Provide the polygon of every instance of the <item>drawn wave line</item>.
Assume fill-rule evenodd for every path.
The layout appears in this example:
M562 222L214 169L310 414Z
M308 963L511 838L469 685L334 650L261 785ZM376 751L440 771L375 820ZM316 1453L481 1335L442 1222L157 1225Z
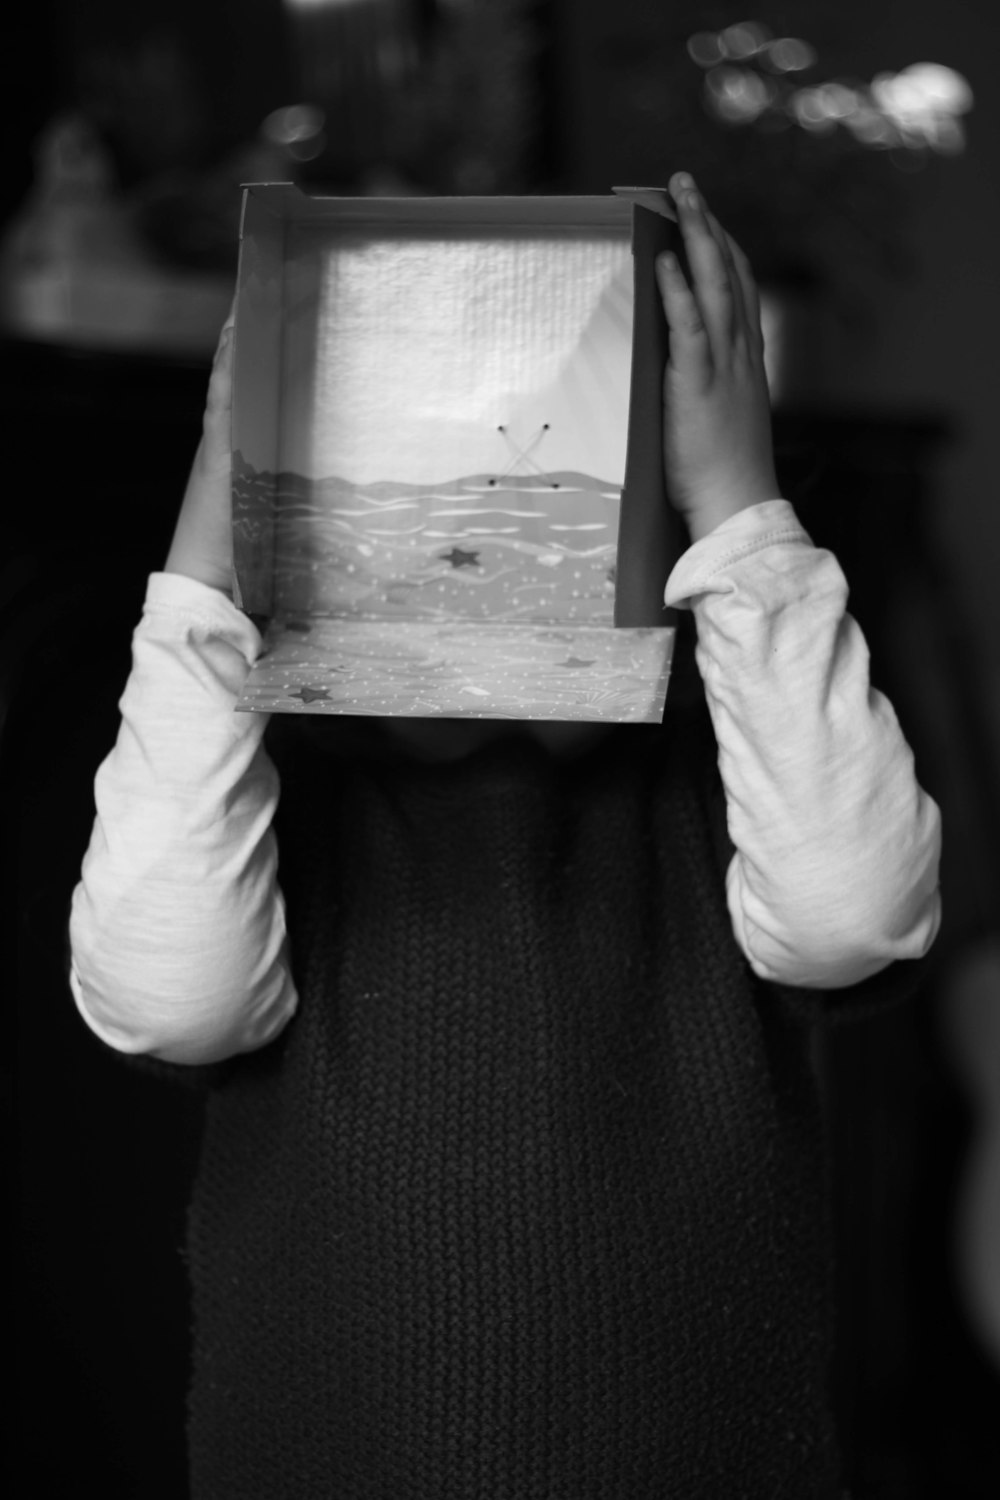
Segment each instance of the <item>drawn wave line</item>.
M550 545L554 548L560 548L566 552L568 556L575 560L580 560L605 554L614 554L616 548L613 542L601 544L591 548L567 548L564 543L555 541Z
M548 484L537 486L518 486L518 492L524 494L569 495L593 495L601 492L586 488L564 484Z
M422 492L418 497L420 501L434 501L445 502L458 501L466 498L465 493L442 493L433 491Z
M377 504L373 507L361 509L348 509L339 506L327 515L322 515L315 519L336 519L342 517L370 517L375 514L384 514L390 511L414 510L419 508L417 502L412 500L406 500L384 504Z
M497 547L505 551L516 551L533 557L541 553L558 550L571 560L582 561L603 555L613 556L617 547L613 540L590 547L578 547L558 539L541 542L527 540L520 536L518 528L492 528L480 530L466 527L462 532L426 529L422 535L435 545L442 540L458 543L463 536L481 536L487 538L496 538Z
M429 512L430 518L441 518L455 516L483 516L491 514L504 515L513 517L545 519L547 513L543 512L507 509L498 507L479 507L464 509L450 509L446 511Z
M390 530L380 530L370 527L364 528L364 536L377 536L391 538L395 538L420 534L425 532L423 525L409 528L394 528Z
M591 547L578 547L558 538L541 542L515 537L514 539L498 542L498 546L508 549L524 552L532 556L545 552L558 551L571 560L578 561L600 556L614 554L616 547L614 539Z

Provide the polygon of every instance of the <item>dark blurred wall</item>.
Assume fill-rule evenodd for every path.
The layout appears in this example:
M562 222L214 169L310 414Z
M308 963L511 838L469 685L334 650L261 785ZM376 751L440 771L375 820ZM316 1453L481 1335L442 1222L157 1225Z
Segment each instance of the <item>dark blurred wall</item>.
M164 99L149 102L167 105L166 92L172 81L177 88L172 113L190 112L189 160L208 159L254 133L267 111L289 102L286 21L280 0L143 0L137 5L126 0L90 0L83 6L71 0L54 0L59 46L67 60L62 68L79 91L94 87L103 61L110 58L131 67L136 82L164 90ZM142 76L144 57L151 45L172 50L177 59L173 76L163 77L164 62L149 64L149 76Z
M16 36L7 39L2 107L5 123L0 146L0 224L14 210L30 183L32 142L54 112L85 105L101 111L124 186L158 170L209 165L233 146L253 136L266 113L289 102L290 72L287 27L281 0L90 0L82 5L72 0L39 0L23 9Z
M983 676L984 694L996 733L996 763L1000 774L1000 487L997 440L1000 411L1000 258L1000 6L993 0L961 0L947 5L928 0L883 0L875 6L860 0L840 0L842 11L857 15L858 55L870 63L871 72L924 60L945 63L965 76L974 91L975 108L967 118L968 145L964 154L946 162L928 191L916 194L913 222L914 278L886 289L875 333L856 351L844 351L838 377L860 403L941 409L957 418L957 442L942 455L936 498L929 517L973 622Z

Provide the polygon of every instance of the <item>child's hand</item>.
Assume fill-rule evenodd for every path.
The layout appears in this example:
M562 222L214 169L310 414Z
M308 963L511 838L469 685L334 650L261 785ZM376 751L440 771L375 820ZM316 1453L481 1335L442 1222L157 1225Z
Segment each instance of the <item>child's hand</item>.
M231 476L231 421L233 338L233 313L232 309L221 331L208 389L201 441L197 449L164 571L184 574L232 596L232 532L230 482Z
M747 259L703 203L689 175L679 172L670 179L670 190L676 204L693 283L690 287L677 259L668 253L657 258L657 274L670 331L670 358L665 377L665 457L669 491L695 542L739 510L779 496L774 468L768 388L765 374L757 288Z

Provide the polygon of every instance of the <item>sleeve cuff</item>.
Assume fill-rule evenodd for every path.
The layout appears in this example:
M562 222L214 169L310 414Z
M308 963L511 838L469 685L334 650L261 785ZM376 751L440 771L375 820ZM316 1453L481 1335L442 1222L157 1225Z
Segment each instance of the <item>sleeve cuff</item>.
M667 608L690 609L696 596L711 589L715 579L730 565L779 543L796 543L811 546L812 542L788 501L778 498L746 508L728 519L686 550L673 569L667 582L664 597Z
M157 616L164 624L173 619L186 629L193 625L206 634L223 636L237 646L249 662L254 662L259 655L263 644L260 632L249 617L239 609L224 593L186 575L169 572L153 572L148 576L144 614Z

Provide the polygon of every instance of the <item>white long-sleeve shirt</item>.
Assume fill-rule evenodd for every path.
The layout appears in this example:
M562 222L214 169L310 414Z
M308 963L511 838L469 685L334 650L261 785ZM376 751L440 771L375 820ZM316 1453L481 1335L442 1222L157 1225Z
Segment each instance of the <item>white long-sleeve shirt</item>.
M763 978L804 987L835 989L854 984L901 958L920 958L931 945L940 924L940 814L915 777L913 759L889 702L870 686L865 639L846 609L848 587L834 556L813 546L787 501L773 500L740 512L687 550L667 580L666 603L695 612L698 659L717 739L734 855L725 882L734 935L753 969ZM296 1009L272 821L279 794L278 775L261 742L268 716L233 709L262 641L254 625L221 593L180 575L153 573L149 579L143 617L133 637L133 667L120 703L122 719L117 741L95 777L96 819L71 909L71 991L87 1024L113 1048L183 1063L205 1063L260 1047L280 1032Z

